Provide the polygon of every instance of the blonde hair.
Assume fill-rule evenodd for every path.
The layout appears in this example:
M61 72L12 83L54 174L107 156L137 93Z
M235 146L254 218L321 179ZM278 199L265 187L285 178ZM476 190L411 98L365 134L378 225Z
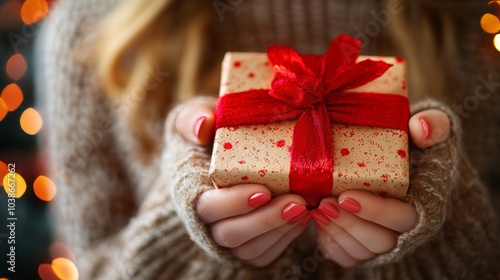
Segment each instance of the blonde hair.
M166 0L144 1L123 0L103 23L102 39L98 55L98 72L102 86L111 98L120 98L132 91L133 87L147 82L148 77L147 66L154 65L169 73L168 79L149 91L142 101L130 105L131 112L127 121L130 130L137 139L141 152L145 155L151 154L159 143L154 142L158 137L145 125L156 120L163 120L168 109L172 104L186 100L202 90L214 94L218 85L218 69L221 58L221 48L217 48L210 25L214 21L211 1L199 0L186 0L180 1ZM473 1L442 1L438 4L424 0L419 2L415 1L404 1L404 12L396 16L391 25L390 32L393 40L407 59L411 67L409 74L410 87L416 100L432 94L434 98L438 93L444 100L451 92L448 87L449 79L445 66L457 58L456 43L456 32L451 13L445 8L452 5L461 7Z
M123 0L101 24L100 39L96 56L99 81L103 89L112 100L125 103L128 113L126 121L128 129L137 141L138 155L146 162L151 159L151 155L160 145L158 141L158 131L155 127L159 120L164 120L169 109L173 104L187 100L200 91L211 93L217 84L206 69L212 66L205 52L214 50L207 48L207 31L211 15L207 10L207 1L200 0L182 1L165 0L145 1ZM151 85L151 71L162 72L161 80ZM138 86L144 92L139 96L135 96Z

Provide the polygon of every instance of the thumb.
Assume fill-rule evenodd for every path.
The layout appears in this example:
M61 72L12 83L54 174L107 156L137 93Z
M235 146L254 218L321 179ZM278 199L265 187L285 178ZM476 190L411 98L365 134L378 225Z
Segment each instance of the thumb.
M211 144L213 140L215 129L215 121L214 108L207 104L191 104L185 106L179 113L176 119L175 125L178 132L186 139L194 144L205 146Z
M418 113L411 117L409 123L409 130L411 139L416 146L420 148L426 148L443 142L447 140L450 134L450 121L447 114L440 110L434 109L430 109Z

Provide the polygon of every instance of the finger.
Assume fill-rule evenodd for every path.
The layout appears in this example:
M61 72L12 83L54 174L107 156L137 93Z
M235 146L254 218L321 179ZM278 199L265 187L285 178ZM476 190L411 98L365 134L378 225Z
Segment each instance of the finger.
M338 199L340 207L353 213L364 220L372 222L401 233L406 232L414 228L418 220L418 214L413 206L405 202L392 198L384 197L371 193L363 191L350 190L341 194Z
M335 262L341 266L346 268L348 267L352 267L359 263L359 261L350 256L339 244L335 239L326 235L322 231L318 235L318 246L320 250L324 257Z
M385 227L363 219L348 211L340 207L340 215L332 221L356 239L369 250L374 253L378 254L386 252L395 247L397 239L397 235L395 231ZM324 198L325 202L335 203L334 198Z
M231 252L237 257L244 260L254 260L256 259L270 249L270 247L284 238L291 238L288 233L293 230L299 233L306 227L298 225L300 224L298 223L294 224L285 224L270 231L256 237L238 247L231 249Z
M263 267L268 265L274 261L278 257L282 254L293 240L294 240L303 232L306 227L298 225L290 230L267 250L255 259L249 261L249 263L257 267Z
M291 220L307 211L305 200L300 196L291 194L287 194L275 198L266 204L244 215L228 218L217 222L212 225L211 232L213 238L216 243L224 247L235 248L252 239L262 234L287 223L287 221Z
M205 104L199 104L187 105L180 111L176 119L175 125L178 132L186 139L195 144L204 146L210 144L213 140L215 128L215 118L213 105Z
M444 142L449 137L450 131L450 121L447 114L440 110L434 109L430 109L418 113L411 117L409 121L409 130L411 139L416 146L420 148L425 148Z
M328 225L324 224L322 225L323 231L319 234L326 235L327 239L330 238L336 240L338 245L343 248L345 252L355 259L360 260L366 260L371 258L375 256L375 254L369 250L360 242L346 231L334 222L330 222ZM323 201L320 203L320 207L324 206L329 201Z
M196 210L201 220L206 223L209 223L231 217L247 213L251 211L257 207L266 203L271 199L271 195L269 189L261 185L253 184L245 184L225 188L210 190L201 194L197 201Z

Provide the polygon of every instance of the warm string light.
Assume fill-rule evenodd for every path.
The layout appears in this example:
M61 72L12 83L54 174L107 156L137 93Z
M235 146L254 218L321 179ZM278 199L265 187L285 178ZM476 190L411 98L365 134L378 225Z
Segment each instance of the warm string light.
M47 13L49 8L46 0L26 0L23 5L21 9L21 17L24 23L27 25L33 24L41 20Z
M5 66L5 73L13 82L3 88L0 94L0 123L8 113L17 110L23 102L24 98L22 89L15 83L25 76L28 69L28 64L25 58L22 54L18 53L11 56L8 60ZM51 264L40 264L38 268L38 274L42 280L67 280L78 279L78 271L72 260L74 255L66 244L59 242L54 242L49 249L52 260ZM27 25L37 23L47 15L49 8L48 1L44 0L25 0L22 5L16 1L10 1L0 7L4 12L6 7L15 12L17 21L21 19ZM15 186L14 197L21 198L26 191L26 182L20 174L15 172L13 173L9 172L7 164L0 160L0 182L7 193L12 195L12 188L9 188L9 178L12 185L14 179ZM38 133L42 127L43 121L37 110L33 108L29 108L24 110L19 120L21 128L24 132L30 135L34 135ZM33 191L38 198L43 201L50 201L56 196L57 190L56 186L52 180L46 176L40 175L33 183ZM9 280L9 279L0 277L0 280Z
M491 10L495 12L494 14L490 13L486 13L481 17L480 24L483 31L489 34L496 34L493 39L493 45L496 50L500 52L500 39L499 34L497 34L500 30L500 20L498 16L500 9L500 1L490 1L488 4Z
M78 269L74 263L74 256L70 248L65 244L61 242L55 242L49 247L49 252L52 259L52 264L43 264L39 265L38 270L39 277L43 280L69 280L78 279L79 275Z

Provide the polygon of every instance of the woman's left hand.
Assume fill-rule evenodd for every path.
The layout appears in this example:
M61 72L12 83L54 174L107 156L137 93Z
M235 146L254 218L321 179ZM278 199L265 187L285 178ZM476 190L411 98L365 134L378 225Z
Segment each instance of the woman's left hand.
M337 198L330 197L322 200L318 209L311 210L311 214L314 218L318 231L318 245L325 258L333 261L344 267L352 267L363 261L370 259L379 254L387 252L395 247L399 235L414 228L418 221L418 216L414 207L408 203L392 198L383 197L369 192L351 190L343 193ZM427 110L414 115L409 122L410 136L416 147L423 149L444 142L450 135L450 122L448 117L444 112L437 110Z

